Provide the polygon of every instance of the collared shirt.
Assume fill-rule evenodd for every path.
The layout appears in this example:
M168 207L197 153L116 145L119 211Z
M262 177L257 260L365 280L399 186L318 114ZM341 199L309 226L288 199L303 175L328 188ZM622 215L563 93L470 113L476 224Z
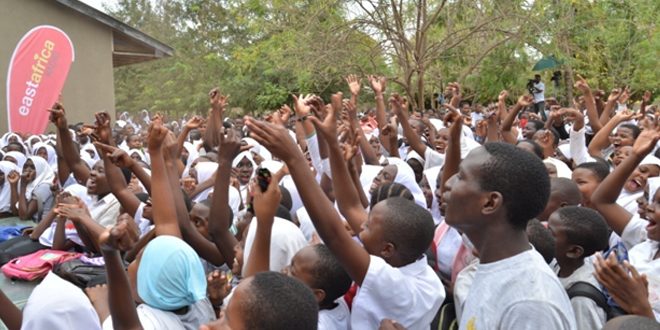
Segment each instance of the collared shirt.
M359 289L352 305L351 324L351 329L378 329L382 319L387 318L393 319L410 330L428 330L432 321L445 298L444 288L438 277L428 265L426 256L423 256L416 261L403 267L397 268L390 266L381 257L370 256L370 264L362 285Z
M106 196L99 200L97 195L90 195L92 200L88 205L88 208L92 218L96 222L106 228L112 225L116 224L119 214L120 204L116 198L112 193L108 193Z

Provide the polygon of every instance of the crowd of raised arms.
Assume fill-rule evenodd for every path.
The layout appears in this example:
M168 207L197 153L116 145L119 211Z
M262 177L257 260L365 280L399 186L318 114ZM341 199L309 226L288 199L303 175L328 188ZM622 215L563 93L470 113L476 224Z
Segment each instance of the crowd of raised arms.
M261 117L227 118L228 97L212 89L208 115L173 118L156 113L119 114L114 121L107 112L99 112L85 124L67 122L66 95L44 112L57 129L49 136L7 132L0 141L0 216L20 218L29 228L0 244L0 256L13 253L16 259L3 261L3 274L30 273L30 262L61 256L53 271L35 277L42 278L22 311L0 290L0 317L9 329L158 329L309 330L590 329L660 329L660 149L660 115L646 91L640 104L630 105L628 87L606 93L592 89L580 75L574 87L581 92L568 109L544 95L539 77L531 93L515 99L504 90L491 105L471 104L462 99L462 88L454 82L443 92L441 109L410 112L407 99L395 93L387 94L385 77L365 76L376 107L356 104L364 82L353 74L346 79L349 95L338 93L326 101L315 95L293 96L294 103Z

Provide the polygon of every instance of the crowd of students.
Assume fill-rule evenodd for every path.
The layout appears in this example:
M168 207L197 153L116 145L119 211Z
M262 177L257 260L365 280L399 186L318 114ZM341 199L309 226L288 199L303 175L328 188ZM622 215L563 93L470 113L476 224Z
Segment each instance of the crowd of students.
M57 132L47 136L7 132L0 141L0 215L37 223L0 245L0 254L29 243L33 252L43 250L80 252L80 261L101 271L84 289L69 278L50 271L32 293L22 312L0 290L0 317L9 329L337 329L369 330L412 329L660 329L660 178L660 114L647 92L637 110L628 109L631 90L593 91L579 75L575 86L582 94L566 109L553 99L546 99L543 116L533 112L534 96L524 94L513 105L506 90L489 106L464 102L460 84L450 83L443 97L450 102L435 110L409 112L408 101L396 93L387 94L385 77L365 76L376 103L375 109L356 104L364 82L353 75L347 78L349 98L337 92L327 104L318 96L293 96L294 104L257 118L226 118L227 97L212 89L208 115L173 119L144 111L111 119L107 112L96 113L90 124L68 122L62 98L48 112Z

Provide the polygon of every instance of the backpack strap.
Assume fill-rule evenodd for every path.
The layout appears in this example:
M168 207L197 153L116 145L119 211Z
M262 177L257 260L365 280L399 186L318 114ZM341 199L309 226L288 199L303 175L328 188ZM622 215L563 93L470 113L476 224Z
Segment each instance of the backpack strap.
M575 282L567 291L570 300L575 297L586 297L592 300L601 308L607 313L609 313L610 307L605 296L600 289L599 289L587 282Z

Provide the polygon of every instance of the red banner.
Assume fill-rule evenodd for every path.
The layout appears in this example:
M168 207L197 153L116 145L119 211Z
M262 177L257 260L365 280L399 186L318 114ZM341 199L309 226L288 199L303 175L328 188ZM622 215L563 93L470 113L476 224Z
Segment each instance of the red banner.
M25 35L15 48L9 67L7 81L7 107L9 132L43 134L48 123L49 112L45 111L53 105L62 89L66 80L71 65L74 60L74 50L70 39L65 33L56 27L43 25L34 28Z

